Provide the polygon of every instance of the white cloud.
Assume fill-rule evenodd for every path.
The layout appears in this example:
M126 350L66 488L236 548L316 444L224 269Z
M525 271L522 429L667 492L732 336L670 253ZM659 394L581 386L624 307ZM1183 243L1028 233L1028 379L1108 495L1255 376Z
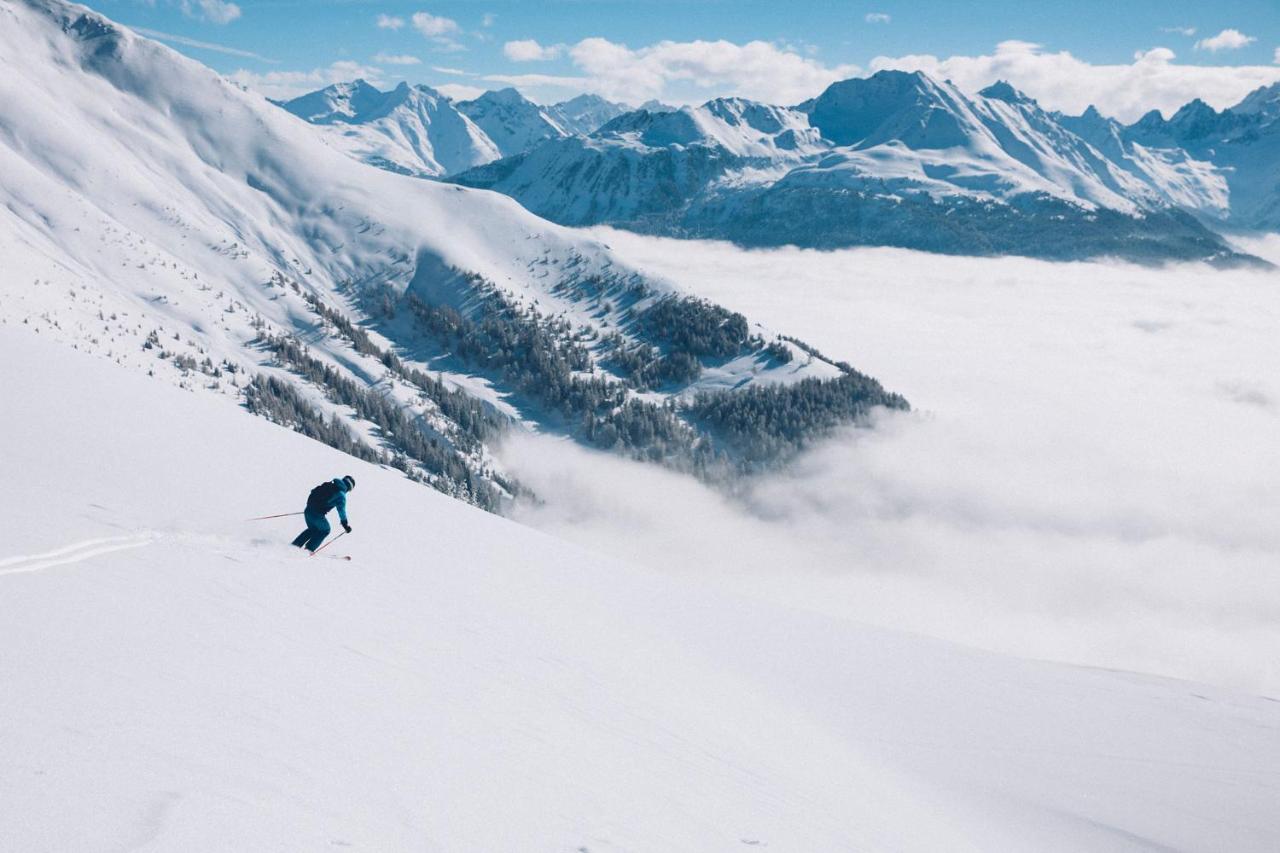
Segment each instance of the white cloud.
M784 474L754 479L733 500L680 476L575 449L548 439L502 452L513 473L546 503L522 509L522 518L545 530L664 571L688 573L745 594L1027 656L1202 679L1272 692L1280 688L1280 530L1280 454L1271 449L1280 403L1280 378L1272 370L1274 302L1272 273L1223 272L1183 265L1158 270L1102 264L1058 264L1017 259L947 258L897 250L749 251L703 241L658 240L602 229L597 234L630 262L852 362L907 396L919 411L882 418L875 430L855 430L807 454Z
M1161 32L1181 35L1185 37L1191 37L1195 35L1197 31L1196 27L1175 26L1173 27L1162 27Z
M373 61L380 64L399 65L416 65L421 64L421 60L417 57L410 55L399 55L382 53L380 52L373 57Z
M491 27L496 22L497 18L496 14L490 12L483 14L481 22L482 27Z
M400 30L405 24L404 18L383 14L379 14L376 20L376 24L379 28L391 30Z
M826 66L812 58L768 42L754 41L739 45L725 40L681 42L665 41L636 49L598 37L584 39L568 49L570 58L589 81L588 90L614 100L636 103L656 97L679 102L695 102L719 95L734 95L782 104L794 103L816 94L833 81L857 74L861 69L853 65Z
M1034 44L1020 41L1007 41L999 44L992 55L939 57L926 55L875 58L871 63L871 71L889 68L924 71L940 79L950 79L965 91L974 92L1004 78L1037 100L1046 108L1076 114L1093 103L1105 114L1127 121L1135 120L1152 108L1168 114L1197 97L1219 109L1234 105L1254 89L1280 81L1280 69L1273 66L1208 66L1179 64L1173 51L1162 46L1138 53L1131 64L1095 65L1064 51L1051 53Z
M375 66L364 65L353 61L342 60L323 68L318 68L307 71L274 71L263 73L252 72L244 69L237 70L228 76L232 81L272 99L281 100L291 99L332 84L361 78L376 86L386 83L382 70Z
M445 17L433 15L427 12L417 12L412 17L413 26L426 37L435 37L449 35L460 31L458 24L452 19Z
M476 98L483 94L486 90L480 87L470 86L462 84L455 84L450 83L433 87L441 93L452 100L456 101L471 100Z
M467 50L464 46L453 37L463 32L456 21L450 18L433 15L423 10L412 15L411 20L413 27L426 38L433 43L435 50L443 52L453 52Z
M891 15L883 12L873 12L865 14L865 22L872 24L886 24L891 22Z
M458 76L473 76L471 73L464 70L452 67L442 66L433 66L430 67L434 71L441 73Z
M1216 52L1223 50L1234 50L1242 48L1255 41L1256 37L1248 36L1233 28L1223 30L1215 36L1200 40L1195 45L1195 49Z
M183 12L189 16L201 18L217 24L227 24L241 17L241 9L236 3L223 0L182 0L181 5Z
M1280 64L1280 47L1277 47L1274 52L1273 61L1278 64Z
M563 49L561 45L542 46L535 39L509 41L504 44L503 52L507 59L515 62L546 61L558 58L561 54Z

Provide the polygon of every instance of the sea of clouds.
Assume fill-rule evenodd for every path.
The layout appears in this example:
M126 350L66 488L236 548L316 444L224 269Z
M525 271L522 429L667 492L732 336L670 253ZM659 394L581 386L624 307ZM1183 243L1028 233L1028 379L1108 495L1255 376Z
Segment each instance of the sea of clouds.
M732 498L679 475L587 451L547 437L519 438L504 449L506 462L543 500L519 507L516 517L550 533L651 566L827 613L1021 655L1189 678L1280 695L1280 273L1215 270L1197 265L1145 268L1128 265L946 257L891 249L746 251L723 243L667 240L602 229L595 232L631 263L851 362L909 398L915 411L878 416L872 428L848 430L808 452L785 472L755 480ZM1280 240L1251 243L1260 254L1280 255Z

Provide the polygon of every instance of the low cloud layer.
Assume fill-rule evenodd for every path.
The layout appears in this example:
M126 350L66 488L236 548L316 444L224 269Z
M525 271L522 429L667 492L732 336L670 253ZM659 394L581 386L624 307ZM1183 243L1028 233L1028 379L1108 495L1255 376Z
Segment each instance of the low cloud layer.
M911 398L917 412L882 417L873 430L852 430L805 455L785 474L764 478L731 499L675 474L587 452L548 438L522 439L504 451L512 468L546 499L521 509L522 521L663 570L697 575L736 591L1011 653L1199 679L1280 693L1280 492L1280 385L1274 373L1277 275L1185 268L1154 270L1099 265L946 258L892 250L747 252L717 244L658 240L602 231L623 256L855 363Z

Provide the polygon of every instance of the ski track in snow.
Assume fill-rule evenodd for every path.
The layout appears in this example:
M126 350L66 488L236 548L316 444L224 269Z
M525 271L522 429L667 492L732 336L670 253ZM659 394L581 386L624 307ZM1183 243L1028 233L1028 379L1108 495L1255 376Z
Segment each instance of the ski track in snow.
M49 568L81 562L105 554L142 547L150 544L158 538L153 532L127 536L98 538L86 540L43 553L31 555L23 555L0 559L0 576L41 571Z

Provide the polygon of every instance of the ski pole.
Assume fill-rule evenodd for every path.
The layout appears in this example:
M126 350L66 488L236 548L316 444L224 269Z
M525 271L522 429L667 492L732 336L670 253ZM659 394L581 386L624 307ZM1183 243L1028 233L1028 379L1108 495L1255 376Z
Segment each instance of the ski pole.
M285 517L304 515L304 512L293 512L295 513L290 513L250 518L249 520L266 520Z
M316 549L311 555L314 557L315 555L346 535L346 530L336 536L328 542Z

